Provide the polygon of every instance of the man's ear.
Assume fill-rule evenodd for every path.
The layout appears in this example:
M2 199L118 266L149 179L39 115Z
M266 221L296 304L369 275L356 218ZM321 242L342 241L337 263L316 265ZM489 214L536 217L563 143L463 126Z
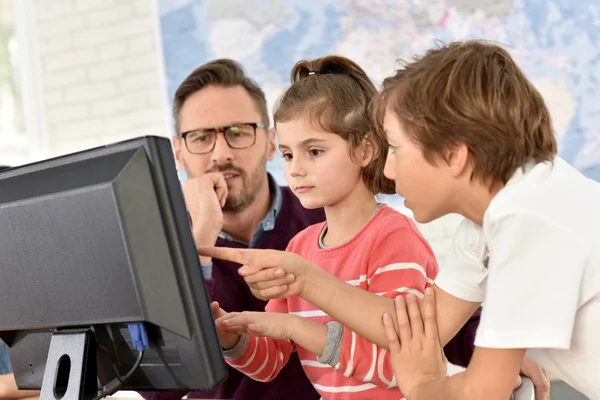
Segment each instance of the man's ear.
M275 130L274 128L270 128L267 133L267 153L268 159L269 161L273 160L275 154L276 148L276 137Z
M171 140L172 140L173 150L174 148L174 154L178 169L182 171L186 171L184 160L183 162L182 153L182 147L181 149L183 139L181 137L177 136L173 136Z

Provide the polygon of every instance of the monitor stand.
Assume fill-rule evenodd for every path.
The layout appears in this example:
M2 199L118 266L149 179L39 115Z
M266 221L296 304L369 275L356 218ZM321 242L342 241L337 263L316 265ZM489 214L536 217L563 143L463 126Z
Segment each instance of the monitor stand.
M96 397L98 393L95 338L90 328L84 329L68 329L55 332L52 336L41 389L40 400L90 400Z

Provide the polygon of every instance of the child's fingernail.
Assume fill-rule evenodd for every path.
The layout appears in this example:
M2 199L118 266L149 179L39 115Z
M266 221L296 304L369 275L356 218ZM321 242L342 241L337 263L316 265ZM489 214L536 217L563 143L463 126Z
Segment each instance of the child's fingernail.
M425 291L425 294L428 295L428 296L433 294L433 289L431 287L427 287Z

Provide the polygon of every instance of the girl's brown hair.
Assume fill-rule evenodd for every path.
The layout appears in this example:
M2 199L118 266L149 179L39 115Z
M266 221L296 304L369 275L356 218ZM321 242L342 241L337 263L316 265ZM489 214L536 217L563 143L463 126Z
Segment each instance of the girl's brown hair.
M280 98L275 108L274 118L275 126L279 122L285 122L303 116L308 117L315 128L338 135L348 142L351 150L360 145L365 138L373 144L374 156L370 164L363 169L362 178L368 189L374 194L382 193L387 194L395 193L394 182L384 177L383 172L388 150L387 140L378 135L374 135L374 126L369 109L370 102L377 94L377 90L363 69L351 60L340 56L329 56L312 60L302 60L295 65L291 72L291 85Z

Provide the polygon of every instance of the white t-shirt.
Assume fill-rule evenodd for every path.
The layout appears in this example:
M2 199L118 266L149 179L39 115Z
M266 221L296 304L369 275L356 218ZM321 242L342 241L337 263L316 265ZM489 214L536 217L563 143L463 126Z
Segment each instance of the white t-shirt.
M495 196L485 213L482 228L469 220L464 220L457 230L452 251L446 263L442 265L435 282L442 290L464 300L484 302L482 315L475 342L475 346L490 348L527 348L529 356L556 377L565 381L592 399L600 399L600 183L588 179L560 158L556 158L553 163L530 164L518 170L503 189Z

